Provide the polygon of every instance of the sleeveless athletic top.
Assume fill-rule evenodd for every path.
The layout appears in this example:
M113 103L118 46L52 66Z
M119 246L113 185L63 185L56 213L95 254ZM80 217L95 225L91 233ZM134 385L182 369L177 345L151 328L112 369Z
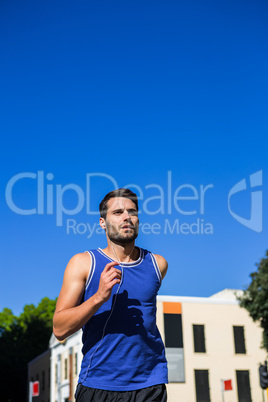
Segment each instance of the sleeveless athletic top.
M156 324L156 296L161 284L161 274L153 254L141 248L138 260L130 263L121 263L117 268L122 270L122 277L121 284L116 284L113 288L111 297L99 309L84 326L82 339L83 343L83 358L78 382L86 386L99 389L117 391L130 391L168 382L167 373L167 364L164 345ZM101 249L89 251L91 256L92 264L85 288L84 300L88 299L98 291L100 276L106 264L112 261Z

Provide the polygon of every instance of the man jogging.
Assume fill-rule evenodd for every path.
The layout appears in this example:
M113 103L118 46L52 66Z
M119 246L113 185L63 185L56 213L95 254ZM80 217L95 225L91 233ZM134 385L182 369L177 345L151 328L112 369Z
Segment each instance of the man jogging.
M100 204L100 225L106 232L108 247L78 254L71 258L65 271L62 288L58 299L53 321L53 331L58 340L63 340L83 327L83 359L76 392L76 401L81 402L165 402L167 398L165 385L168 381L167 376L167 364L164 345L156 324L156 296L167 270L167 261L162 257L135 246L139 225L137 196L130 190L122 188L108 193Z

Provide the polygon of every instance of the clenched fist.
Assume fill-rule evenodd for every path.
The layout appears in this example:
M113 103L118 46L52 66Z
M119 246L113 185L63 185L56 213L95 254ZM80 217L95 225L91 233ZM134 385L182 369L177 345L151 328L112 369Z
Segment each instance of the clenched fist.
M110 298L113 286L120 283L122 276L122 272L114 267L119 265L118 262L114 261L112 262L107 264L101 274L99 283L99 287L97 292L96 295L100 300L101 302L105 302Z

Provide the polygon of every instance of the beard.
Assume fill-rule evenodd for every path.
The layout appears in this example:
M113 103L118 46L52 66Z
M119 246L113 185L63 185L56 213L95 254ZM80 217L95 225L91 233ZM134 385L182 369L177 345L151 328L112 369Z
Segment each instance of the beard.
M139 226L132 226L132 229L127 230L125 233L120 233L120 229L119 229L115 226L106 222L107 223L106 230L107 235L109 239L113 242L117 244L124 245L131 243L137 238Z

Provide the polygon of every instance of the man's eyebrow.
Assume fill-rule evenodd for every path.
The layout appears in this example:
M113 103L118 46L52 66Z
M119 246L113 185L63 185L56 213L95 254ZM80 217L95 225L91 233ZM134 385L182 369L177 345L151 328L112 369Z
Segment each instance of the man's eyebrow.
M124 208L117 208L113 210L111 211L113 212L120 212L124 211ZM133 211L137 212L137 209L135 208L129 208L125 210L132 212Z
M117 208L113 210L111 211L113 212L119 212L123 211L123 208Z

